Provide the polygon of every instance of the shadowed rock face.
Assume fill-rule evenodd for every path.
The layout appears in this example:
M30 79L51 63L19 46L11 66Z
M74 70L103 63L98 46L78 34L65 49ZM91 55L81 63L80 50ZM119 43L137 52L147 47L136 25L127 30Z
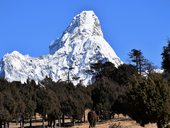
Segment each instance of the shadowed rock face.
M89 128L94 128L96 124L97 120L97 113L96 115L95 111L90 111L88 114L88 116Z

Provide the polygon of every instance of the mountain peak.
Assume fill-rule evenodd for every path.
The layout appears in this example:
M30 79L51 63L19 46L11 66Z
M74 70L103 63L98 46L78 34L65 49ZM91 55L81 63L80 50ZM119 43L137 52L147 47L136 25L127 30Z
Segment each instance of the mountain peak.
M93 11L82 11L82 12L74 17L71 23L67 28L60 38L51 43L49 47L50 49L50 54L53 54L62 47L63 47L66 42L74 42L71 40L87 40L89 38L94 37L102 37L103 39L103 34L101 29L100 22L98 18Z
M15 50L9 54L12 55L16 56L21 55L21 53ZM7 55L9 55L8 53Z
M27 81L27 79L32 79L37 82L42 80L47 77L51 78L55 81L68 81L68 71L70 75L69 77L75 86L79 83L85 85L89 85L95 81L95 72L91 73L91 64L94 64L98 62L104 63L107 62L112 62L117 68L122 62L108 43L103 36L98 18L93 11L84 11L77 15L76 15L69 26L60 38L59 38L50 45L50 54L39 57L31 57L27 55L23 55L19 52L15 51L10 54L6 54L0 62L0 77L3 77L9 81L20 81L23 83ZM70 67L73 67L73 69L69 70Z
M103 32L102 34L100 23L98 18L93 11L82 11L82 12L74 17L71 23L67 29L66 31L69 33L79 33L85 35L83 34L91 36L92 35L103 36Z

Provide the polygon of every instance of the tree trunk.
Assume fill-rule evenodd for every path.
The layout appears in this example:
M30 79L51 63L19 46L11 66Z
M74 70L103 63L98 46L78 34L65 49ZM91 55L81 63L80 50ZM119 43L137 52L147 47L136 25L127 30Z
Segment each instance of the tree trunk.
M142 73L142 68L141 61L139 65L140 65L139 69L140 67L140 76Z
M25 116L21 115L21 119L20 124L21 128L24 128L24 117Z
M60 118L61 116L59 114L58 119L58 124L60 128L61 126L61 119Z
M20 127L23 128L24 128L24 121L21 121L20 123Z
M54 128L57 128L56 124L57 124L55 119L54 122Z
M75 119L73 117L72 120L73 126L75 126Z
M85 109L84 111L84 123L86 120L85 116L86 117L85 113Z
M4 122L4 128L6 128L6 122Z
M34 112L34 115L36 121L36 112Z
M44 116L42 119L42 127L45 128Z
M65 118L63 113L62 118L62 123L64 128L65 124L65 119L63 118Z
M157 123L157 127L159 128L163 128L163 124L162 126L161 121L158 121Z
M32 116L30 116L30 128L32 128Z
M7 128L9 128L9 122L7 122Z

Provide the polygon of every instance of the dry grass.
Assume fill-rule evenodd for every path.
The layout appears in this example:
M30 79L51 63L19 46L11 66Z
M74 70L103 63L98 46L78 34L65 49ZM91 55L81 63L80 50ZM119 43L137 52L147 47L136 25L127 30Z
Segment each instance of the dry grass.
M96 128L112 128L109 126L115 125L115 123L118 127L118 125L122 128L144 128L142 127L134 121L128 118L121 115L119 117L117 116L112 120L105 122L101 123L97 123ZM72 127L74 128L88 128L88 123L84 123L84 124L77 126ZM146 128L157 128L155 124L149 124L144 127Z
M129 117L125 117L121 115L119 117L117 116L112 120L111 120L104 122L98 122L96 126L96 128L112 128L111 126L115 125L119 125L122 128L144 128L142 127L134 121L128 118ZM74 126L70 128L89 128L89 124L87 123L80 123L82 124L77 124ZM32 125L38 127L36 128L41 128L42 124L41 122L32 123L34 124ZM157 128L155 124L149 124L144 127L146 128ZM12 123L10 126L10 128L17 128L20 126L15 124L16 123ZM27 126L29 126L29 123L26 123L28 124L24 124ZM46 123L47 125L47 122Z

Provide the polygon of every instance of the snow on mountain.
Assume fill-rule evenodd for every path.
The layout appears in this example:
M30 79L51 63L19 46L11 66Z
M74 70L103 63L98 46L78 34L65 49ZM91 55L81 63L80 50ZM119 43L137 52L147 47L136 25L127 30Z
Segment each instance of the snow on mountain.
M154 72L162 74L163 72L164 74L164 70L162 69L156 68L158 69L154 69Z
M69 26L65 31L61 37L52 43L49 47L50 54L36 58L31 57L28 55L23 55L19 52L15 51L10 54L5 55L0 62L0 76L3 77L9 81L17 81L26 82L27 78L37 81L43 80L46 76L51 78L55 81L61 80L63 81L67 80L68 70L70 73L70 78L75 86L77 84L81 81L84 86L90 84L94 81L93 74L89 73L90 67L91 64L99 62L99 61L103 63L109 61L115 64L116 67L123 63L111 47L104 38L98 18L93 11L83 11L83 12L75 16L73 20ZM73 69L69 71L72 66Z

